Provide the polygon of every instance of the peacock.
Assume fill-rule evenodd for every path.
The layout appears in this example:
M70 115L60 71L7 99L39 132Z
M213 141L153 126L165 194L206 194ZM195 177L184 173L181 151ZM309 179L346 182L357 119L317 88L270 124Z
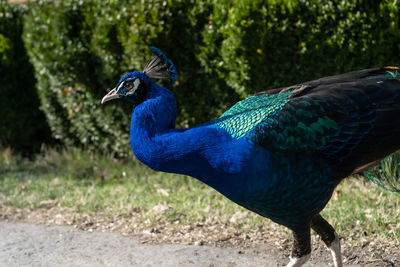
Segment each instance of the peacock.
M237 103L215 120L188 129L175 129L177 106L172 92L156 83L153 79L167 79L173 85L177 78L177 72L171 60L159 49L150 46L152 55L143 72L136 71L125 74L111 91L102 99L101 104L113 99L124 99L133 105L130 130L131 147L136 158L154 170L191 176L212 187L234 202L291 230L294 241L288 266L301 266L309 259L311 251L310 228L317 233L330 251L335 267L342 266L340 243L338 235L332 226L319 214L331 197L336 186L346 177L353 173L362 171L384 157L400 148L400 68L394 67L372 68L319 79L287 87L264 91L248 97Z

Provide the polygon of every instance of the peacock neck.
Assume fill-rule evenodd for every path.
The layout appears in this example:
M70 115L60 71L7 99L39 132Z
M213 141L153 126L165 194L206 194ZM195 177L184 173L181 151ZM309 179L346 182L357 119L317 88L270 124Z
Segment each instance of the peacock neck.
M173 94L167 89L158 85L151 81L149 93L148 92L144 102L133 108L131 124L131 138L135 137L132 141L141 139L143 141L149 141L158 135L166 133L175 128L175 121L177 112L176 103Z
M170 172L191 175L200 178L199 176L209 177L212 176L208 171L212 170L205 159L199 155L209 144L207 139L210 129L204 127L187 129L175 129L175 121L177 112L176 103L173 94L167 89L152 83L150 91L148 93L145 101L134 108L132 115L130 134L132 150L138 159L153 169L166 172Z

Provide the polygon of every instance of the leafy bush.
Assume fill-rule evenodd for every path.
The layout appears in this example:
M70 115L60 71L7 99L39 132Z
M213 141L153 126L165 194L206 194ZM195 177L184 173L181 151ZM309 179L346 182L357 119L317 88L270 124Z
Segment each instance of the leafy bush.
M213 1L213 12L210 16L210 22L205 29L204 44L200 58L209 73L217 74L221 77L242 96L270 88L285 86L321 77L369 67L400 64L400 29L399 12L400 2L384 1L323 1L319 2L304 0L267 1L257 0L244 0L240 1Z
M400 3L361 1L329 1L314 3L304 0L263 1L259 0L219 1L152 0L148 1L112 0L107 1L95 0L55 0L30 3L29 11L25 18L24 39L38 80L37 84L43 107L55 137L68 145L85 145L87 149L105 152L113 152L121 156L128 155L130 149L128 136L131 107L127 104L114 103L103 106L98 103L108 88L112 88L123 73L132 70L141 70L149 56L148 45L158 46L172 59L178 70L178 84L172 90L176 95L179 111L178 126L190 126L214 118L240 98L252 93L270 88L283 86L337 73L375 66L400 63L400 34L398 14Z
M37 151L40 147L41 143L49 141L50 136L50 132L43 113L39 109L40 102L36 92L33 68L29 61L22 39L22 31L23 27L22 20L23 6L8 5L5 0L0 0L0 119L0 144L11 147L16 150L27 153Z

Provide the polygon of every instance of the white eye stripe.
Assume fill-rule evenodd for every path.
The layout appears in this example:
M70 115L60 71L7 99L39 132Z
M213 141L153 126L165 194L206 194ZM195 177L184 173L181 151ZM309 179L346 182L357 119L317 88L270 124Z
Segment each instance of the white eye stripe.
M138 87L140 84L140 80L138 79L137 78L134 82L133 91L136 91Z
M118 92L124 85L123 81L118 87L116 91Z
M127 95L131 95L135 93L135 92L138 88L140 84L140 80L139 79L135 79L137 80L134 80L132 89L129 90L127 94Z

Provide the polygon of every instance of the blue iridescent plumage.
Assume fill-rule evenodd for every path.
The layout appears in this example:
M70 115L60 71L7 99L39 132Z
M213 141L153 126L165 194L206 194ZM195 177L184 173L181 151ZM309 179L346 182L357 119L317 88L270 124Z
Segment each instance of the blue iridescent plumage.
M328 247L339 242L333 229L319 214L329 200L337 184L348 175L400 148L399 134L400 130L400 86L398 69L393 67L370 69L325 78L285 88L281 88L263 92L245 99L235 105L216 120L189 129L174 129L177 111L174 95L167 89L156 84L151 78L167 78L174 83L176 79L176 71L171 61L158 49L150 48L154 54L144 72L134 72L126 75L118 82L117 87L103 98L103 102L116 98L123 98L134 103L130 133L132 149L137 158L151 168L160 171L190 175L211 186L236 203L289 228L294 232L295 242L292 256L299 259L310 253L309 234L311 227L319 234Z

